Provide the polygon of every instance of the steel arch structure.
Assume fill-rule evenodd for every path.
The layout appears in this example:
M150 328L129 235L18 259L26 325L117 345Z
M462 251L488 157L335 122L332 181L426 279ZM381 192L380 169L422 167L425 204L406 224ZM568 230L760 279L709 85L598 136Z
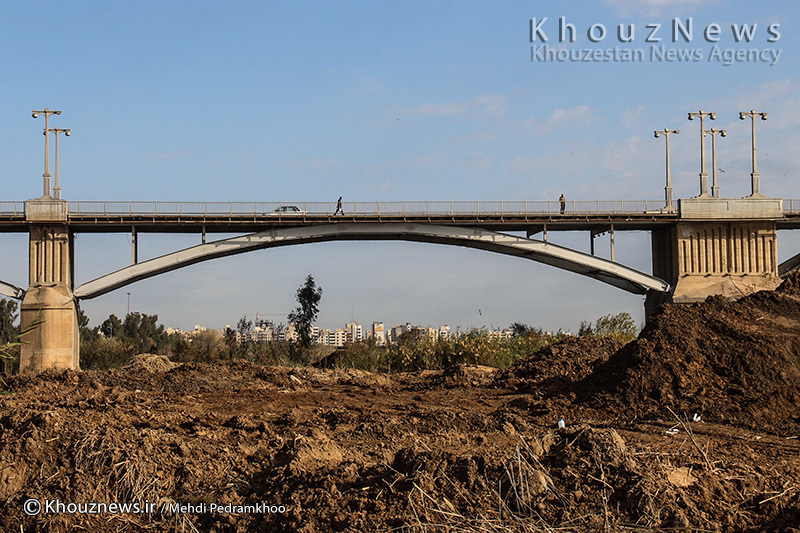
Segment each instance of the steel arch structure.
M273 247L341 240L400 240L461 246L524 258L590 277L632 293L645 294L649 290L668 292L670 288L668 283L660 279L611 261L546 242L482 229L438 225L407 223L332 223L319 225L270 230L202 244L131 265L83 284L74 289L74 296L79 299L94 298L137 281L207 260Z

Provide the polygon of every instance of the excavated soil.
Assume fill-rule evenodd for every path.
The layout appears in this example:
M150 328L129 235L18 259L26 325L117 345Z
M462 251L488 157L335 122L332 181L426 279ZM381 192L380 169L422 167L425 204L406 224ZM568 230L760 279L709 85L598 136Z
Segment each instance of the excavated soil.
M162 357L143 354L122 370L48 373L32 378L5 375L0 407L0 529L7 532L138 531L177 532L322 531L497 531L620 532L641 531L800 532L800 278L791 278L776 291L756 293L733 303L717 297L693 306L666 306L650 321L638 339L624 347L607 339L579 338L552 345L503 371L462 365L439 372L387 375L357 371L259 367L242 361L176 365ZM111 503L139 506L133 510L108 508Z

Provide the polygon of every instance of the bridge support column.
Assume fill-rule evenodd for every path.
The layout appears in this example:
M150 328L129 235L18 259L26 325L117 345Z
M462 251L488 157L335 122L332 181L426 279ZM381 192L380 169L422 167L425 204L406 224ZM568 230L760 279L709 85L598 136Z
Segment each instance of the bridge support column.
M670 282L673 289L669 294L649 294L645 305L648 314L663 302L690 303L704 300L711 295L720 295L735 299L760 290L776 288L781 282L778 274L776 225L773 221L749 221L733 222L711 221L687 221L652 232L653 275Z
M26 216L29 220L39 218L57 219L49 223L30 224L29 257L29 287L23 299L20 309L20 323L23 330L36 321L41 323L22 339L20 363L20 373L35 374L47 369L79 369L79 335L76 303L72 292L73 280L73 238L67 226L56 222L62 210L65 216L65 203L51 200L47 202L40 200L26 202Z

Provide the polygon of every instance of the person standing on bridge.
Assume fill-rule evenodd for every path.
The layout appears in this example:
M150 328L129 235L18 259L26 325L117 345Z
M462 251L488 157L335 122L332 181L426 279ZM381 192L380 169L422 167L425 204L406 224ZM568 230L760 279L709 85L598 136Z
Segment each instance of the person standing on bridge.
M561 215L565 214L566 200L564 194L562 193L559 199L560 205L560 213Z
M342 217L344 214L342 207L342 198L341 196L338 198L336 210L334 214L334 216L337 214L341 213Z

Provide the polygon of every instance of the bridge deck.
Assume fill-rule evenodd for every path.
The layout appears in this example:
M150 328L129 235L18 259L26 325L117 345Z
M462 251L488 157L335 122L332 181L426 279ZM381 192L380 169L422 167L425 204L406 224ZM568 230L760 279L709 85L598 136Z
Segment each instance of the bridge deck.
M538 232L546 225L554 230L579 230L608 228L612 224L619 230L649 230L673 223L679 219L677 212L665 212L663 201L567 201L562 215L559 201L433 202L342 202L343 214L336 214L336 202L122 202L77 201L68 203L68 222L75 232L128 232L132 226L142 232L214 232L229 233L262 231L273 228L326 224L334 222L378 223L428 223L474 227L496 230ZM0 232L24 232L29 229L25 217L25 202L0 202ZM776 221L779 229L800 228L800 200L784 200L784 218ZM300 212L286 213L280 210L294 207Z
M608 226L612 223L623 229L647 229L663 225L677 218L676 214L662 211L664 201L569 201L562 215L559 202L343 202L343 214L337 214L336 202L311 203L243 202L231 203L213 202L69 202L68 220L71 227L77 232L124 232L134 226L141 232L222 232L261 231L272 228L325 224L333 222L382 223L431 223L517 231L534 230L546 224L557 224L560 229L585 229L590 226ZM0 231L27 231L23 202L0 202ZM299 212L283 212L287 208L296 208Z

